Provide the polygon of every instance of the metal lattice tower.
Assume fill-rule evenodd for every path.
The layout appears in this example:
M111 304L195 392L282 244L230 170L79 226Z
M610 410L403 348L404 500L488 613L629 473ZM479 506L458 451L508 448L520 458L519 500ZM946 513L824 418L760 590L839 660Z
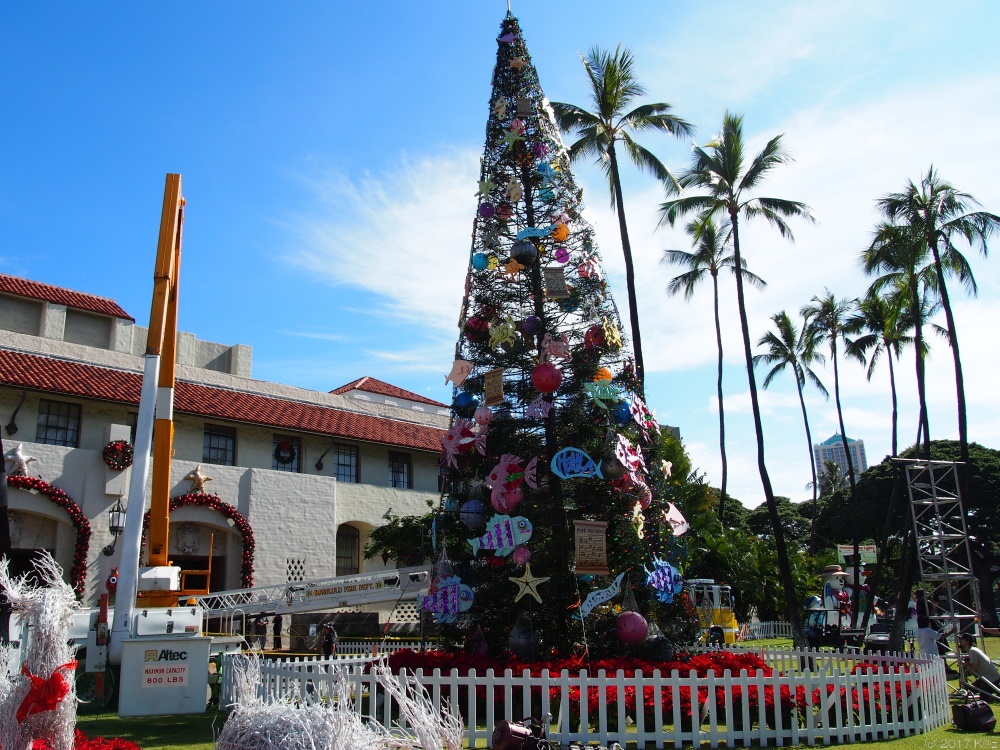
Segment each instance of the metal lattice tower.
M921 581L928 587L927 597L932 605L929 614L936 631L950 633L957 643L958 634L969 633L981 638L978 626L980 607L978 585L973 569L958 474L958 464L951 462L894 459L905 467Z

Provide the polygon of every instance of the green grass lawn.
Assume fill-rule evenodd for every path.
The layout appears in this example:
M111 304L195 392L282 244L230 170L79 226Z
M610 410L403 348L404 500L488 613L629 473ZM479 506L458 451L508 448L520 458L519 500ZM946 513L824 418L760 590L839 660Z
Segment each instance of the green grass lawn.
M212 711L205 714L177 716L120 718L115 714L79 715L77 727L89 736L120 737L134 742L146 750L213 750L215 736L224 724L225 714ZM974 733L959 732L949 725L926 734L882 742L840 745L839 748L859 748L875 746L891 746L891 750L1000 750L1000 732ZM986 651L993 659L1000 659L1000 638L986 638ZM791 639L776 639L762 643L773 646L791 646ZM1000 712L1000 706L995 706L995 711Z

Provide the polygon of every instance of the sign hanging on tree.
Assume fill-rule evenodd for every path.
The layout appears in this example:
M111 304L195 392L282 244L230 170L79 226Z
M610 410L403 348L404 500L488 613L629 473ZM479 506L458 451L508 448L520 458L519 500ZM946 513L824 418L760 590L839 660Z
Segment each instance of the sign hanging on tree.
M503 381L503 368L499 368L486 372L484 376L484 402L486 406L492 406L500 404L504 402Z
M582 521L576 520L574 526L575 548L576 552L575 563L577 574L607 575L609 571L607 557L606 533L608 524L606 521Z
M570 292L566 282L564 271L561 267L545 267L543 271L545 294L549 299L564 299L570 297Z

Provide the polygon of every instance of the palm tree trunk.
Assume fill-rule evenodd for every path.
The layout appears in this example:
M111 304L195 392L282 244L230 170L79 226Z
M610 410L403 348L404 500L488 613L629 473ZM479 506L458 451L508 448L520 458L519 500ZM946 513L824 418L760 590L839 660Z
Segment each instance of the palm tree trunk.
M810 553L814 554L816 550L816 525L818 510L818 489L816 468L813 453L810 427L808 422L806 406L804 400L803 386L798 373L795 373L797 387L807 440L812 479L812 514L810 538Z
M720 425L719 429L722 470L718 516L720 521L724 521L724 511L726 498L728 467L725 443L725 423L723 401L723 350L719 309L718 274L712 274L714 298L714 315L718 354L717 377L717 391Z
M911 280L910 285L911 304L914 312L914 344L916 355L916 373L919 408L918 431L918 444L922 435L923 448L922 452L925 460L930 460L929 418L927 409L923 336L922 325L923 320L919 297L915 280ZM918 455L921 453L919 444L917 445Z
M640 397L645 398L644 383L645 374L643 361L635 284L635 278L633 261L626 221L619 172L613 139L608 146L608 154L614 187L615 199L621 237L623 254L625 263L627 294L628 298L632 341L636 367L636 378Z
M856 490L856 483L854 466L847 440L843 417L839 385L839 372L836 339L836 332L831 332L831 352L834 374L835 401L838 417L838 423L848 468L848 477L851 495L851 503L852 513L855 520L853 527L853 547L854 581L852 596L852 614L851 621L852 627L856 627L858 619L861 588L860 563L860 526L858 522L860 505Z
M805 648L807 644L802 624L802 615L791 572L790 564L782 526L777 510L775 498L766 467L764 453L764 440L759 402L753 367L753 358L746 311L742 274L736 272L738 308L745 354L746 367L757 443L757 461L773 533L780 581L785 593L785 614L792 627L793 641L797 647ZM734 249L734 267L738 270L743 268L739 241L737 208L733 207L729 211L732 226Z
M892 408L892 421L891 454L894 457L898 456L898 403L894 372L893 357L893 352L891 348L887 346L886 349L888 362Z
M931 246L942 304L945 314L953 357L955 373L961 461L967 466L969 460L967 414L964 386L964 381L955 322L936 240Z

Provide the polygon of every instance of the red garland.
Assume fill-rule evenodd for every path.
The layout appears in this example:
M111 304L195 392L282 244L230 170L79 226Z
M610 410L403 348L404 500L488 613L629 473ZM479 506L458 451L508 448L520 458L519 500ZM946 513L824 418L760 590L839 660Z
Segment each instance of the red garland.
M70 498L66 492L38 478L20 475L8 475L7 480L9 487L37 492L45 495L54 503L66 511L76 529L76 538L73 561L69 576L71 585L78 598L82 598L86 582L86 570L91 530L90 523L78 504Z
M104 462L113 470L122 471L131 466L133 462L134 452L133 446L127 441L123 440L117 440L108 443L105 447L102 454Z
M219 513L232 521L242 537L241 588L249 588L253 586L255 539L253 529L246 519L235 507L224 502L216 495L209 495L202 493L194 492L169 499L169 512L184 506L206 507ZM144 515L143 525L142 544L145 545L149 523L149 510Z

